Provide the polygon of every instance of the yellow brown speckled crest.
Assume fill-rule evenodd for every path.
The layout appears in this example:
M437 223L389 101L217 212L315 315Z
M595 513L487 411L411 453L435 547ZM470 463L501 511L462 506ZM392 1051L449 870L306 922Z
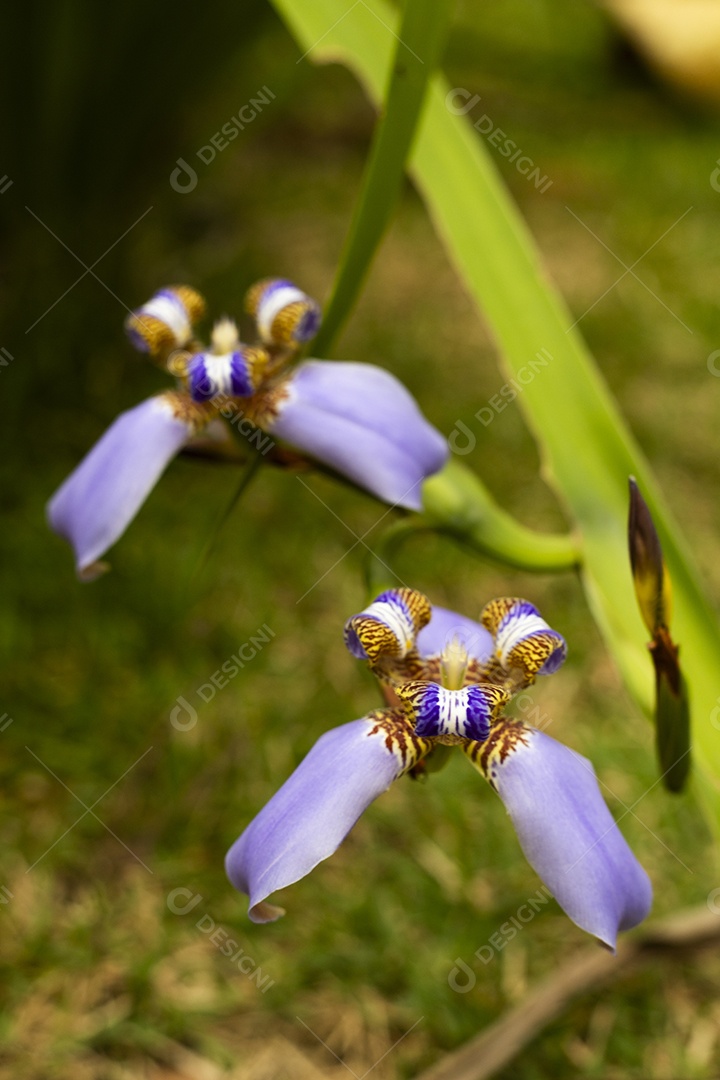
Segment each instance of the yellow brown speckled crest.
M496 770L498 765L502 765L509 755L521 747L527 746L532 735L532 729L528 728L522 720L503 717L492 726L488 738L484 741L466 742L461 748L474 765L496 790Z
M130 314L125 322L125 329L131 341L136 348L153 356L186 345L192 336L192 325L205 313L205 299L195 290L188 286L181 285L162 288L143 306Z
M379 595L368 608L348 620L345 627L345 643L354 656L367 659L374 664L382 657L403 658L414 648L417 634L431 619L431 606L426 596L418 591L404 587L387 591Z
M523 602L522 598L512 597L503 597L492 600L486 605L481 613L480 618L481 623L489 630L491 634L496 635L499 626L506 615L514 606Z
M318 304L289 281L282 279L264 279L250 288L246 294L245 303L246 310L255 317L260 338L267 344L283 347L292 347L306 342L316 334L320 326L321 314Z
M188 426L195 434L204 428L216 413L213 407L206 404L193 401L191 397L182 391L174 391L170 390L158 396L168 406L175 418Z
M481 620L495 637L495 657L507 672L520 671L527 683L532 682L537 674L551 674L562 664L566 655L566 646L563 637L549 626L531 602L518 598L502 598L489 602L481 614Z
M386 748L397 759L399 767L398 775L408 771L422 758L429 754L433 747L432 741L416 735L413 724L402 709L374 710L365 717L373 725L368 731L369 736L383 735Z

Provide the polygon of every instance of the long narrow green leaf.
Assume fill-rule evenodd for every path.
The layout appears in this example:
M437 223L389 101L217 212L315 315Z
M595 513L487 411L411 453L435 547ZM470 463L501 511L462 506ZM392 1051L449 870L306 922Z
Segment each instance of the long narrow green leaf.
M373 257L393 211L404 179L406 163L429 81L441 59L453 4L434 0L405 0L404 13L398 29L384 112L377 126L366 166L362 189L341 260L333 294L323 318L323 324L313 346L313 356L325 356L356 301Z
M580 531L584 550L584 580L591 609L635 697L649 713L653 697L653 674L645 649L645 631L635 604L626 548L627 482L629 474L637 476L658 527L675 595L674 627L690 689L698 786L717 828L720 823L720 735L714 722L720 699L720 633L718 621L694 572L691 554L658 489L646 460L634 441L572 323L563 301L546 281L531 238L467 119L447 109L449 86L438 76L434 77L411 160L411 170L438 231L465 282L492 324L508 374L514 375L542 348L553 358L544 372L527 385L519 402L541 446L544 474L560 495ZM304 48L317 61L339 60L354 70L375 102L380 102L396 26L394 11L384 0L369 0L348 9L343 0L273 0Z

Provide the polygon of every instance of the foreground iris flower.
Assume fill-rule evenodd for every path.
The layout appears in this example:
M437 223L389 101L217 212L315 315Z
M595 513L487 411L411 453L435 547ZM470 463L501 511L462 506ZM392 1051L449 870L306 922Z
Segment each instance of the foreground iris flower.
M204 299L185 285L163 289L127 320L126 328L132 343L177 379L177 388L152 398L121 414L51 499L47 510L51 527L74 546L78 576L89 581L108 568L99 559L122 534L173 457L205 429L216 435L222 417L243 434L265 431L392 505L419 511L423 479L441 469L449 454L444 438L426 421L408 390L388 372L370 364L307 360L292 368L300 349L316 334L321 319L318 305L287 280L260 281L246 296L246 307L256 322L258 344L250 346L241 343L236 324L227 318L216 322L208 349L193 337L193 326L205 312Z
M249 896L252 921L273 921L285 912L266 900L274 892L299 880L335 851L367 806L403 774L421 771L446 747L456 745L499 795L512 821L526 857L570 918L613 950L618 932L635 926L649 913L652 897L649 879L625 842L603 799L591 763L544 733L502 713L513 694L533 683L538 675L552 674L565 659L566 643L527 601L507 597L487 604L479 624L442 609L432 610L425 596L408 588L387 591L345 625L345 641L353 656L366 659L381 682L389 706L326 733L227 853L226 869L233 886Z

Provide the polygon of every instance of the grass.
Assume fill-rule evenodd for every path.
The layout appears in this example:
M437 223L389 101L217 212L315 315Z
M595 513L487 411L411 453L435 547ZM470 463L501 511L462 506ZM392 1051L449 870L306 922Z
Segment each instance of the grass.
M342 647L342 622L364 602L356 537L373 528L384 508L313 473L303 477L319 500L289 474L265 469L217 537L211 562L201 558L238 480L232 469L183 460L173 465L112 555L113 573L90 587L74 582L68 550L43 525L43 503L115 414L163 384L122 342L122 308L88 276L26 336L24 330L82 271L23 211L19 180L6 213L9 294L2 339L16 358L0 375L10 401L0 468L10 510L0 541L6 578L0 609L0 650L6 672L1 709L14 719L0 734L0 884L13 895L2 908L0 1075L26 1080L233 1075L249 1080L342 1077L348 1069L380 1078L409 1077L490 1023L586 940L552 904L486 966L473 955L541 884L525 864L499 802L461 759L425 784L402 781L368 811L338 854L284 896L289 915L270 927L254 927L221 871L225 849L324 730L376 706L374 685ZM466 12L450 43L447 66L454 84L482 94L481 109L540 164L554 184L541 195L501 157L498 163L681 520L715 597L720 593L716 380L705 365L717 343L717 266L710 228L719 198L708 182L717 153L714 120L668 96L627 60L597 12L563 4L564 34L548 5L538 5L533 21ZM135 304L167 280L188 280L204 289L215 312L239 310L243 290L261 274L288 274L321 299L329 290L370 136L373 116L348 73L301 64L281 26L261 10L239 52L221 42L217 75L194 105L167 106L163 80L144 106L161 114L167 128L143 167L129 156L128 190L93 185L93 152L86 146L81 201L72 187L52 206L50 178L33 193L33 207L86 259L94 258L150 204L156 208L97 269L115 293ZM572 576L534 578L477 562L439 538L409 543L397 562L400 575L445 605L475 615L487 598L507 592L531 596L571 642L568 665L534 692L556 735L594 759L615 813L641 799L621 826L655 882L657 914L704 901L720 883L714 851L690 796L671 799L656 785L650 732L624 696ZM441 431L471 417L502 385L490 341L453 275L413 193L409 189L340 346L343 358L381 363L403 378ZM503 1080L578 1075L642 1080L713 1076L718 1070L718 959L710 952L662 960L577 1003L507 1070ZM504 505L532 526L560 528L563 514L537 476L538 455L512 405L480 431L472 462ZM203 174L193 195L177 196L166 182L172 168L264 83L279 99ZM274 635L227 688L201 703L196 689L265 624ZM263 992L196 925L205 915L226 932L274 984ZM567 212L567 205L629 266L692 204L693 210L635 267L649 293ZM474 968L476 988L459 995L447 983L457 956ZM169 723L179 695L195 704L199 722L183 733ZM203 898L187 916L168 910L167 895L179 887Z

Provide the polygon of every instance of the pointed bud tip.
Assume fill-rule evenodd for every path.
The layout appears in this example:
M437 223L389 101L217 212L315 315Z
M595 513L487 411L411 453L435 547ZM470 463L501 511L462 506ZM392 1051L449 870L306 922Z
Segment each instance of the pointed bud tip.
M670 579L664 564L661 543L649 508L639 489L634 477L629 477L629 494L628 541L631 567L636 596L643 620L650 633L655 636L660 627L669 625L671 602Z

